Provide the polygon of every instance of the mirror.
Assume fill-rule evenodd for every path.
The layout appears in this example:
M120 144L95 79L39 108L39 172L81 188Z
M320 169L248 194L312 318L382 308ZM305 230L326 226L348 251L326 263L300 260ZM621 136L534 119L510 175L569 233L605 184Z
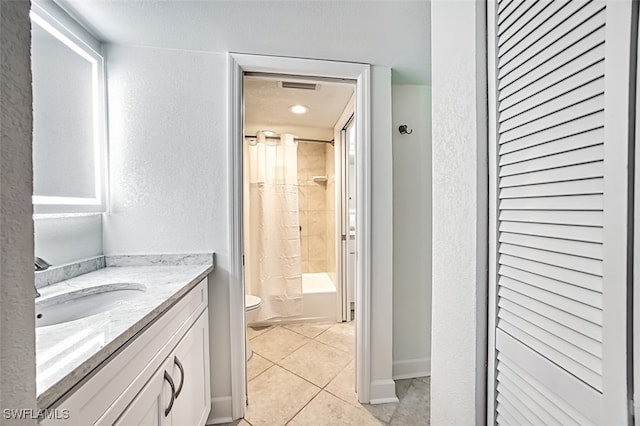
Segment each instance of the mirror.
M99 51L99 44L80 29L67 27L44 10L35 6L31 11L32 29L33 133L33 166L34 170L33 201L35 214L98 212L105 211L105 199L103 186L105 149L104 80L103 59Z

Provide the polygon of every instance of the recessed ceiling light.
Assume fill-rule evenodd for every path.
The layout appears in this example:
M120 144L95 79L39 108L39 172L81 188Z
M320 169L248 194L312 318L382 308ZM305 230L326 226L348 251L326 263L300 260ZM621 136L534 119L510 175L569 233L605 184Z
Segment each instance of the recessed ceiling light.
M290 111L296 114L303 114L307 112L309 108L305 106L301 105L295 105L290 107Z
M274 136L276 133L274 131L268 130L263 130L262 132L265 136L270 137Z

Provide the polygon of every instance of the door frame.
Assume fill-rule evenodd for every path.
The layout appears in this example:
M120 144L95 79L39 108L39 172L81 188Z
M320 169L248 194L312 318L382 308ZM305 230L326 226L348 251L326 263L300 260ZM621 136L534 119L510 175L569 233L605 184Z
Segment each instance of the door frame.
M370 398L371 332L370 319L371 277L371 195L370 64L364 64L305 59L228 53L229 105L229 216L229 303L230 319L231 393L232 415L235 420L244 416L246 404L245 335L246 330L244 302L242 212L242 185L243 99L243 72L254 72L337 78L355 80L355 110L357 130L356 154L357 172L356 218L359 232L356 237L357 264L356 301L356 390L360 403L368 403Z

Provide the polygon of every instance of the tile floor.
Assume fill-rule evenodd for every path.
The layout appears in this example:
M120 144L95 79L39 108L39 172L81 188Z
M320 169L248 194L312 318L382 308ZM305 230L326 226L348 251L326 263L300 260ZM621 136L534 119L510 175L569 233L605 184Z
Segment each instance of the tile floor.
M228 424L236 426L321 425L406 425L429 425L429 377L413 379L396 380L396 389L400 403L372 405L358 403L354 390L355 374L355 348L354 327L352 323L303 324L275 326L258 329L249 328L249 337L254 353L247 366L249 403L244 419Z

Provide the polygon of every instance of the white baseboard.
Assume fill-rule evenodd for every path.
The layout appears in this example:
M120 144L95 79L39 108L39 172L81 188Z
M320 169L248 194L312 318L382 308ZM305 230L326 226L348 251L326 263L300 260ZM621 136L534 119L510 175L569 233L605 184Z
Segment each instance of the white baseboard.
M396 394L395 389L395 382L391 379L384 379L380 380L375 380L371 382L370 395L370 404L377 404L397 402L399 401Z
M206 423L207 425L224 423L228 423L233 421L232 410L232 400L231 396L221 397L211 398L211 410L208 418Z
M430 357L423 357L425 358L420 358L397 361L393 361L392 371L394 380L430 376Z

